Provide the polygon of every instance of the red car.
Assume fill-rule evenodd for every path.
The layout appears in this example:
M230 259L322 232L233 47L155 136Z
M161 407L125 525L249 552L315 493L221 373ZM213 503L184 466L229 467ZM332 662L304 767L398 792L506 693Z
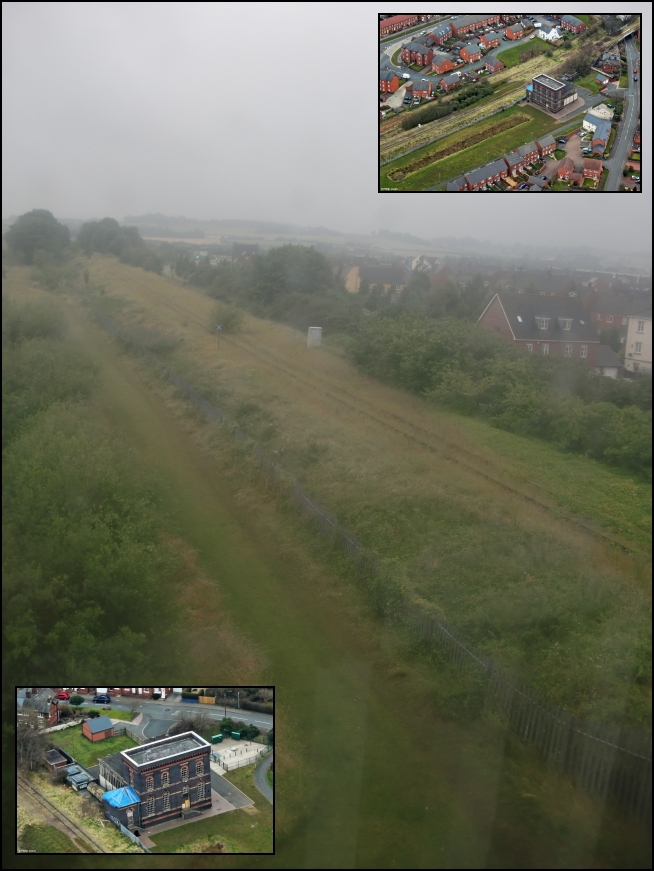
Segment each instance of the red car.
M67 701L71 698L70 694L64 691L60 692L55 695L55 699Z

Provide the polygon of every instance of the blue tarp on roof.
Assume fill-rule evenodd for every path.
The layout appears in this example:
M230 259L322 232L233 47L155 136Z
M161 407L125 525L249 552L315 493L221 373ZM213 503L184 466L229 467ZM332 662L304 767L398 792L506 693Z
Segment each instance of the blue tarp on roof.
M104 793L102 800L114 807L125 807L129 805L135 804L140 802L139 797L131 787L125 787Z

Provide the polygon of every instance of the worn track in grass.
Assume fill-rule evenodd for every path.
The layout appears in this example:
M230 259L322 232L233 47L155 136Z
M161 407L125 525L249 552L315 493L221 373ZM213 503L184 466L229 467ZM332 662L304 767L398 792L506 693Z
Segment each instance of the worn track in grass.
M312 373L310 381L305 371L300 375L292 364L269 351L261 348L256 349L242 336L238 340L231 336L221 335L221 340L237 348L303 385L358 415L373 421L382 428L400 435L409 441L455 464L559 518L570 521L588 533L602 538L626 552L640 555L649 558L649 554L635 547L622 538L609 532L601 526L562 507L538 494L530 494L481 470L470 461L491 467L489 461L462 447L435 435L425 428L391 412L390 416L396 421L392 423L378 415L389 413L382 410L372 402L350 392L344 388ZM139 283L139 291L159 305L170 309L202 329L206 333L210 333L209 328L181 305L164 301ZM544 488L525 479L525 483L540 490ZM122 281L128 280L114 272L108 273ZM361 404L366 404L371 411L364 410Z

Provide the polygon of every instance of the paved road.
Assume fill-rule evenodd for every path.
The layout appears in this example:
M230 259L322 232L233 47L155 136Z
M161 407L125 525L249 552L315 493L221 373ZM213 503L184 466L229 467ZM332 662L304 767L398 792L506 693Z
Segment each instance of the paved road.
M629 87L624 94L625 105L623 119L619 127L618 133L612 149L611 159L605 163L610 168L605 191L618 191L622 178L622 173L633 138L638 121L639 97L639 89L640 83L633 80L633 68L639 68L639 56L634 38L629 38L625 41L628 72Z
M257 712L217 705L213 706L196 704L182 703L176 695L164 701L158 700L145 699L139 702L136 711L145 713L152 720L168 724L159 731L164 731L183 714L189 714L203 713L218 722L226 715L232 718L256 725L260 728L269 729L273 727L273 716ZM110 707L119 710L131 711L131 700L126 697L117 697L112 700L110 705L98 704L94 705L91 700L92 696L86 696L84 703L84 707L93 707L99 710L106 709ZM158 734L149 729L148 734Z
M212 769L211 772L211 781L212 789L218 793L236 808L240 808L253 804L253 800Z
M261 793L272 803L274 803L274 798L273 791L268 782L267 777L267 772L270 765L273 761L273 752L260 759L255 768L254 775L255 784Z

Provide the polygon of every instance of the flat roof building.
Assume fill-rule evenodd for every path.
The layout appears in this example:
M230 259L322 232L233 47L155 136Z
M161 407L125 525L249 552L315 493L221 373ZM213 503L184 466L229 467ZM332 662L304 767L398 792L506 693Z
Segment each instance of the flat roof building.
M542 73L532 79L532 88L527 90L527 95L530 102L542 106L552 112L558 112L570 103L577 99L577 88L570 82L560 81Z

